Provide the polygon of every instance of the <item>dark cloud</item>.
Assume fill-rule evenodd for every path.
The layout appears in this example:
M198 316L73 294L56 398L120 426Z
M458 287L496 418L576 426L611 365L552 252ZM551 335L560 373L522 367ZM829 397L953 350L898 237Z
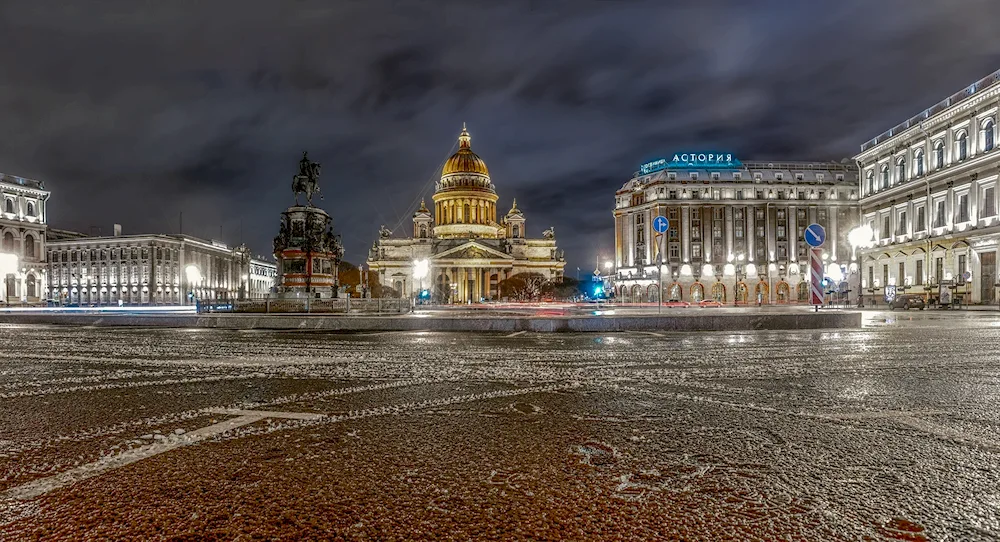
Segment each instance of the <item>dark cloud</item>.
M590 268L599 252L611 254L613 194L641 162L680 149L730 149L744 159L839 160L856 153L861 143L1000 66L1000 45L992 22L1000 19L1000 5L992 0L844 0L837 2L703 0L699 2L547 0L494 2L405 0L161 3L108 0L98 6L9 0L0 6L0 127L0 171L44 179L53 193L50 218L54 226L84 230L121 221L127 231L176 231L181 211L186 232L238 242L240 234L259 252L268 251L280 210L291 202L289 185L302 149L324 164L323 202L344 234L350 260L360 261L382 223L403 229L420 197L429 197L442 163L452 151L462 121L468 121L475 149L488 163L505 210L516 196L534 234L553 224L570 261L568 273Z

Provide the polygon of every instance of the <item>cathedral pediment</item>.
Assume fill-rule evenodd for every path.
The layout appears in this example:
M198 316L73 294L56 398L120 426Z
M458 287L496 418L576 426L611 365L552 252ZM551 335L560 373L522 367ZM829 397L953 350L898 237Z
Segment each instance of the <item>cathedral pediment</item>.
M454 260L458 259L479 260L513 260L511 255L476 242L468 242L439 253L432 256L431 260Z

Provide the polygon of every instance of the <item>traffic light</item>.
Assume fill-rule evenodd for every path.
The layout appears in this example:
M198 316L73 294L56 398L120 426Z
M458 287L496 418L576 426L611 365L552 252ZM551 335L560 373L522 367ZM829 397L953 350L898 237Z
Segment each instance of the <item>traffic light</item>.
M424 289L420 291L419 297L422 299L427 299L431 296L430 295L429 289Z

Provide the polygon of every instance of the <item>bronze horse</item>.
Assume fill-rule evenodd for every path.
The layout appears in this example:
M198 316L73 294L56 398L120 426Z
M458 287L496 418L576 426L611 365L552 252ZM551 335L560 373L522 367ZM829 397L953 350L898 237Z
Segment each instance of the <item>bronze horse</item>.
M299 163L300 170L298 174L293 177L292 185L292 189L295 195L295 203L298 207L298 198L300 193L305 193L307 200L307 205L312 207L312 195L320 191L318 183L318 179L320 175L321 167L319 163L308 160L306 151ZM320 195L321 200L323 195Z

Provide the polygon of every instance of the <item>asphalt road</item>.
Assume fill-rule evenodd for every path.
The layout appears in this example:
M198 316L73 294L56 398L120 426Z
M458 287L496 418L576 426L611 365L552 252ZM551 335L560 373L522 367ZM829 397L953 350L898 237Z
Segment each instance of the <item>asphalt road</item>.
M341 539L781 540L981 540L1000 538L1000 316L985 312L869 312L863 330L827 332L556 334L483 335L434 333L338 334L7 326L0 328L0 540L117 539Z

